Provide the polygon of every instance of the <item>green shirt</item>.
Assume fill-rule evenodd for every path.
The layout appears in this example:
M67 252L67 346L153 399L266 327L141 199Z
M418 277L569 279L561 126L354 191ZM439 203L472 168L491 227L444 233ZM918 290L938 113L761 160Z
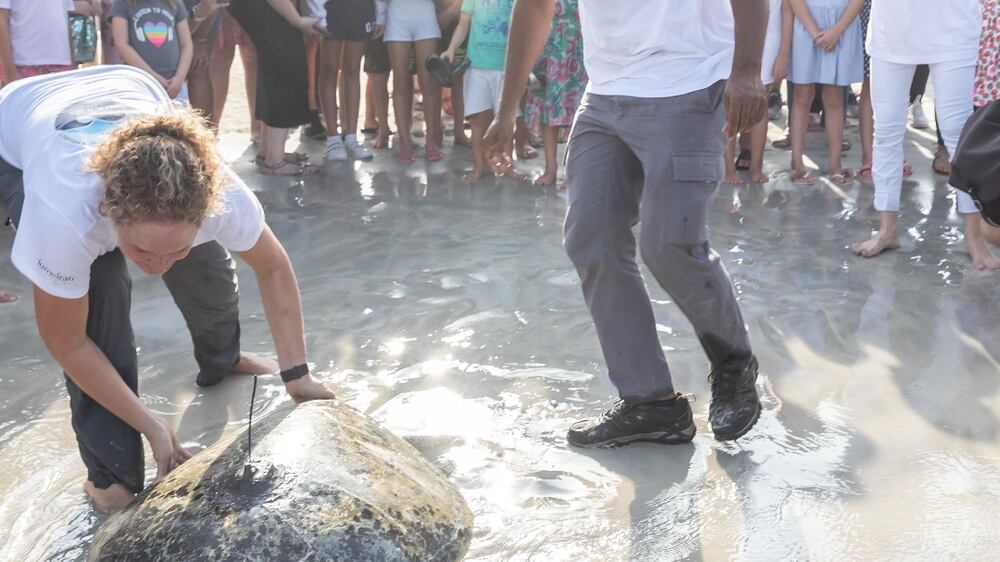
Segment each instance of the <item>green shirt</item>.
M468 55L472 68L487 70L504 70L511 12L514 0L463 0L461 12L471 14L471 22L468 47Z

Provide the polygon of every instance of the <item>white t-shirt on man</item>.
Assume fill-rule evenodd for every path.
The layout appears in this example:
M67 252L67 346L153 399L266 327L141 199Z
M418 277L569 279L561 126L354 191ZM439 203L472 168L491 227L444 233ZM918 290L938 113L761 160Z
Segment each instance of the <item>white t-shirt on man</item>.
M46 293L63 298L80 298L88 292L91 265L96 258L117 248L118 240L111 220L99 213L103 187L102 179L84 167L95 146L113 129L133 118L173 111L170 98L161 86L145 72L128 66L100 66L20 80L0 90L0 158L23 171L25 199L11 254L12 262L19 271ZM194 246L214 240L232 251L247 251L255 245L264 227L264 211L255 195L228 167L226 172L231 181L224 197L224 211L203 221L194 241Z
M733 16L729 0L579 0L579 9L583 36L585 65L589 78L588 91L600 95L618 95L648 98L677 96L702 89L731 75L735 40Z
M68 12L74 9L73 0L0 0L0 9L6 9L11 11L9 18L10 37L13 54L14 64L20 66L51 65L71 65L71 56L69 38Z
M871 10L866 48L870 57L898 64L929 64L960 61L975 64L978 58L981 25L980 0L873 0Z

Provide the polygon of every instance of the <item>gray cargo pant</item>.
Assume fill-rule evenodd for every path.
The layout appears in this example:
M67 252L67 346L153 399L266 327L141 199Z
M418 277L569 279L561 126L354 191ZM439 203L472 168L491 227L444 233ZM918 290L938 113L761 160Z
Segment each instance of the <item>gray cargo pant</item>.
M239 357L238 297L234 263L228 251L214 241L195 247L185 259L179 261L162 277L184 317L193 340L200 382L216 382L229 372ZM70 400L72 424L89 480L102 489L118 482L135 493L143 489L144 459L140 434L80 390L69 377L64 377ZM138 394L138 373L137 354L130 317L131 281L124 256L118 248L97 258L92 264L88 295L89 305L86 334L102 351L132 391ZM0 159L0 198L16 226L25 199L21 171Z
M731 281L719 257L708 245L707 209L723 173L724 80L705 89L670 98L642 98L586 94L576 116L566 153L569 205L565 226L565 247L580 276L585 299L593 318L611 379L626 403L648 402L673 391L671 376L658 338L652 306L636 261L636 241L631 227L642 222L639 250L646 265L692 324L713 368L729 361L745 360L751 353L750 341Z

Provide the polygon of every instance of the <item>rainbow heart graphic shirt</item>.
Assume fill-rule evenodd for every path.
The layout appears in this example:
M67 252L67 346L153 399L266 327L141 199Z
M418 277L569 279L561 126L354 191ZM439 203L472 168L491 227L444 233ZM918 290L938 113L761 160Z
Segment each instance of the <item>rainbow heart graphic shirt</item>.
M125 0L115 0L111 12L112 18L120 17L128 21L129 43L149 66L157 73L167 79L174 77L180 58L180 45L177 35L177 25L187 19L188 14L182 0L136 0L132 2Z

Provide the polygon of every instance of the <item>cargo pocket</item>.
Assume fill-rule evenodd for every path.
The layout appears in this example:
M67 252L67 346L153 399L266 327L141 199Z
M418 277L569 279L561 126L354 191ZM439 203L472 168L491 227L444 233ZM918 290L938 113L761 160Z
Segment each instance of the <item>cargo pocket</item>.
M724 165L722 155L718 153L708 152L686 152L672 154L672 179L674 183L698 183L712 186L722 180L724 172Z

